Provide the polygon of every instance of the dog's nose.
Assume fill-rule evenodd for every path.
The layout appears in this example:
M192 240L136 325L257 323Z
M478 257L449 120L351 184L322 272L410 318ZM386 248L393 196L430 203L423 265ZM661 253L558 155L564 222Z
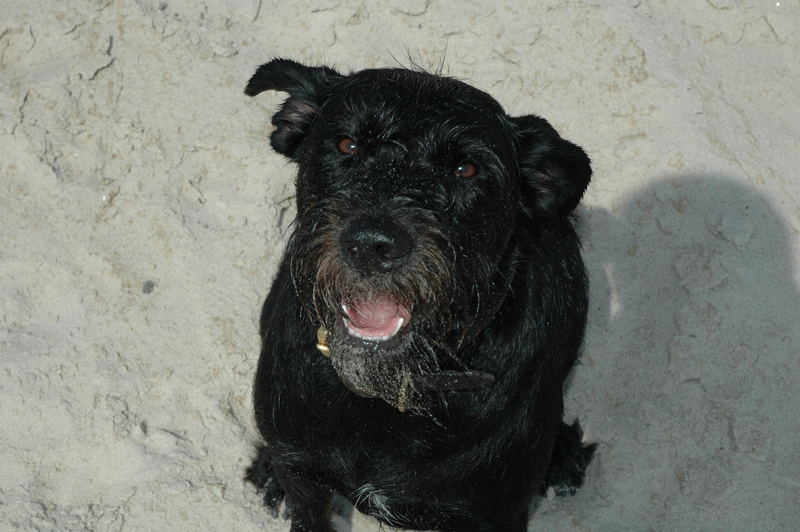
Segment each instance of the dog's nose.
M352 267L366 273L387 272L399 266L410 252L413 244L411 236L407 231L392 221L382 218L360 218L353 221L341 234L339 242L345 261Z

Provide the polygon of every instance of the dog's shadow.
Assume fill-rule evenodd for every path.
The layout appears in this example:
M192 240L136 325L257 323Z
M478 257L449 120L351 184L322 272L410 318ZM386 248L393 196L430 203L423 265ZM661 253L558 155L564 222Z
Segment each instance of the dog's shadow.
M800 338L797 321L800 298L794 279L789 229L764 196L741 181L717 176L687 175L660 178L612 203L611 210L582 208L580 228L591 285L591 307L582 363L575 370L568 387L567 416L579 415L588 437L600 444L582 493L571 500L543 501L532 522L547 529L564 518L564 510L573 517L606 515L609 523L633 525L631 520L643 515L666 523L683 509L738 500L737 487L747 483L745 464L771 458L771 449L791 445L790 436L779 429L789 421L785 398L795 396L792 371Z

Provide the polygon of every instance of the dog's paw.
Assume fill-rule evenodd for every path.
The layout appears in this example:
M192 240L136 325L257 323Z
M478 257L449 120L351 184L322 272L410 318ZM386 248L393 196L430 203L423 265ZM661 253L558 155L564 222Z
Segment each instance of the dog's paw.
M251 466L246 471L245 479L256 487L258 492L262 497L264 504L269 510L271 514L274 518L278 518L280 505L285 496L285 492L278 482L274 475L273 469L270 461L269 452L265 446L258 447L258 453Z
M586 469L591 460L596 449L596 443L587 444L583 443L582 438L583 433L577 420L570 426L562 422L554 446L550 465L546 474L542 492L546 494L551 487L557 496L575 495L583 483Z

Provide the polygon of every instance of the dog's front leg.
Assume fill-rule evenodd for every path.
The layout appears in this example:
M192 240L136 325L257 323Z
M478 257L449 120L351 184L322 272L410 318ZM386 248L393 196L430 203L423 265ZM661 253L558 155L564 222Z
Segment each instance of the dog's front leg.
M291 532L334 532L330 520L332 492L331 490L278 464L273 464L274 474L286 494L286 503L289 509L292 521Z

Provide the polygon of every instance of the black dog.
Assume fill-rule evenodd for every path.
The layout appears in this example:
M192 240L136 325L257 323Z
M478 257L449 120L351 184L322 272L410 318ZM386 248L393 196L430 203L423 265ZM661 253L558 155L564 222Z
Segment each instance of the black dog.
M582 343L587 304L587 283L576 235L569 219L590 180L590 161L581 148L561 138L545 120L535 116L511 117L487 94L451 78L414 70L378 69L343 75L327 67L310 67L279 58L259 67L245 89L252 96L271 89L290 94L273 118L272 148L298 164L296 220L288 248L261 315L262 348L254 388L255 418L266 443L247 474L274 512L285 495L294 530L330 531L330 503L333 491L350 499L357 509L393 526L419 529L525 531L531 498L552 485L558 494L575 493L595 447L582 445L580 427L562 423L562 386Z

